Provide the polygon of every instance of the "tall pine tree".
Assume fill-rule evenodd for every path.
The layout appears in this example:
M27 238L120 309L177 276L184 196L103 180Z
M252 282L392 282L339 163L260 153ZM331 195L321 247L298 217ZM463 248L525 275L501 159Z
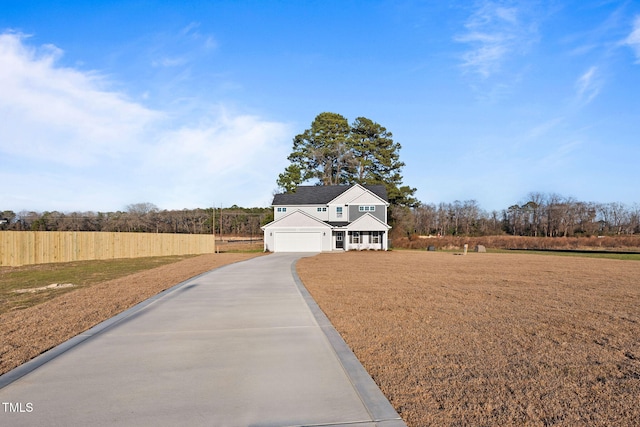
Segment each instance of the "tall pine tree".
M418 203L414 196L416 189L402 184L401 168L405 165L399 159L400 144L393 141L391 133L382 126L365 117L358 117L349 127L347 119L336 113L325 112L318 115L311 124L311 128L296 136L293 142L293 152L287 157L291 163L279 177L277 181L280 188L286 191L294 191L296 186L306 182L314 182L319 185L360 184L381 184L386 186L390 203L395 206L413 206Z

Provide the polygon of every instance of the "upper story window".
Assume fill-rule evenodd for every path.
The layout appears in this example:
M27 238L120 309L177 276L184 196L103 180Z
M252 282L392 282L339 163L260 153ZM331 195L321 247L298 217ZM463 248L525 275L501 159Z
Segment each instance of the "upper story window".
M375 206L359 206L359 211L362 212L371 212L375 211Z
M338 218L342 218L343 211L343 207L339 206L337 207L336 208L336 217Z
M317 212L326 212L327 210L327 208L325 207L318 207L317 210Z
M277 212L286 212L286 209L288 208L284 207L278 207L277 210Z

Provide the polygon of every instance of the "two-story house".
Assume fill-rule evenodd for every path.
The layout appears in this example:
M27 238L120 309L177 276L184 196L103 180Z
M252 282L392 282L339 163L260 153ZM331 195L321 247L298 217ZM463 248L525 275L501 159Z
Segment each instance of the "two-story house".
M328 186L299 186L294 193L276 194L273 199L274 221L262 227L264 234L264 250L274 252L317 252L337 250L363 250L368 249L387 250L388 233L391 228L388 224L387 209L389 205L384 185L362 185L356 184L349 186L344 185Z

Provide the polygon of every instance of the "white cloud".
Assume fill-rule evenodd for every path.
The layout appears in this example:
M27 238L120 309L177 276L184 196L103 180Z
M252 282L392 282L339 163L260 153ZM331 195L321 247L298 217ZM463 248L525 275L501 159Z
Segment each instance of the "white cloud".
M0 179L6 184L0 187L1 209L117 210L130 203L149 201L163 208L210 206L213 201L225 204L268 203L278 174L283 169L290 143L290 130L287 124L265 120L259 116L234 113L223 107L189 106L192 112L153 110L112 89L109 81L98 73L63 67L58 64L63 52L54 46L29 47L26 36L14 33L0 34L0 116L4 118L0 131ZM179 120L186 117L189 123ZM6 204L25 203L19 206Z
M566 120L562 117L554 117L542 123L538 124L525 132L523 140L527 143L535 142L548 135Z
M589 103L599 94L601 87L601 81L598 77L598 67L592 66L576 80L576 84L577 98L580 103L585 105Z
M466 32L455 37L455 41L470 45L470 49L462 55L463 67L467 70L477 74L485 79L501 71L504 64L511 56L523 53L533 41L537 40L537 29L534 21L526 17L525 9L513 6L509 7L491 1L483 1L465 23Z
M188 62L185 58L181 57L163 57L161 58L152 60L151 65L154 67L175 67L184 65Z
M209 54L218 48L218 44L214 38L210 35L203 34L199 31L200 23L192 22L177 33L162 33L155 35L156 42L155 46L149 53L152 67L180 67L189 65L201 57Z
M200 23L196 22L192 22L184 28L181 32L182 35L191 38L192 40L201 42L203 47L206 49L216 49L219 45L212 35L204 35L197 30L200 28Z
M252 204L264 204L270 202L271 191L275 188L276 175L285 167L287 152L290 148L289 126L281 123L265 121L256 116L246 115L232 115L223 107L218 107L204 118L202 123L195 126L187 126L164 133L156 147L143 164L143 172L149 180L158 180L171 183L169 190L158 189L169 194L170 203L176 203L182 197L178 192L187 191L195 199L208 201L223 198L237 204L243 199ZM247 199L241 192L256 194Z
M92 165L104 157L115 157L130 150L131 144L136 141L148 125L161 118L162 114L129 101L122 94L106 89L105 79L95 73L83 72L55 65L62 55L61 50L53 46L45 46L38 50L24 45L25 36L11 33L0 34L0 109L4 123L0 130L0 148L3 152L70 166Z
M571 164L575 162L575 156L573 154L578 151L580 147L584 145L582 141L578 140L570 140L566 142L561 142L554 146L549 148L549 152L545 155L537 159L538 166L538 170L546 170L555 173L563 167L569 169Z
M636 57L636 63L640 65L640 15L635 17L632 33L628 34L630 35L625 39L624 44L628 45L634 52Z

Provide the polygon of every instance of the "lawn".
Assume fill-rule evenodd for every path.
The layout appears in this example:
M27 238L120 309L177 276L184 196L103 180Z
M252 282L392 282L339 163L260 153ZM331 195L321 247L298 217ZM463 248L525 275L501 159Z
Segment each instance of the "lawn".
M440 252L412 251L368 252L328 253L300 260L296 268L305 285L401 416L410 426L443 425L493 426L498 425L558 426L595 425L635 425L640 417L640 262L520 253L473 253L463 256Z
M19 267L0 267L0 315L10 311L24 309L42 303L62 294L103 282L180 261L194 256L167 256L163 257L85 261L31 265Z

